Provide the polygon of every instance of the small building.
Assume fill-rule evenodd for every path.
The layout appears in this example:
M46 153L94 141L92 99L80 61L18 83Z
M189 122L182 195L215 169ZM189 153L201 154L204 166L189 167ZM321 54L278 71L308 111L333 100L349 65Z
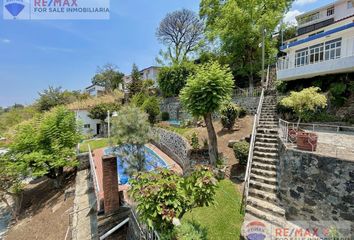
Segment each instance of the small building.
M93 85L90 86L85 89L85 93L86 91L89 95L97 97L101 96L105 94L105 87L93 84Z
M77 121L81 122L84 136L85 135L88 135L97 136L101 134L103 129L102 128L102 124L100 120L96 119L91 119L89 116L89 110L85 109L80 109L78 110L74 110L75 112L76 117Z
M285 81L310 78L323 75L352 72L354 72L354 0L337 0L332 3L305 13L296 17L298 24L296 37L288 40L279 49L286 55L278 60L277 65L277 79Z

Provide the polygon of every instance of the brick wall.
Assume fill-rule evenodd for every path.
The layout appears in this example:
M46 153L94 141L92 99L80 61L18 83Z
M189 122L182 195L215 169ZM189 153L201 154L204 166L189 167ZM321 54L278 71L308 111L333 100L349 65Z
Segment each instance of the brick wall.
M102 157L103 184L104 204L104 208L105 214L109 214L115 212L119 207L119 199L118 182L117 161L116 157L114 156L106 156Z

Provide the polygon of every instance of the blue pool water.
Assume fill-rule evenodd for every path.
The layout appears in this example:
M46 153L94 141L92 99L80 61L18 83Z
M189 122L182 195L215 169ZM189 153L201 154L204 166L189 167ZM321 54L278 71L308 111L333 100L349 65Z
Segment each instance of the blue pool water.
M168 120L167 122L171 125L176 126L180 126L181 125L181 121L179 120Z
M110 155L112 154L117 155L117 168L119 179L119 184L123 184L121 185L127 184L129 180L129 176L125 173L125 169L127 168L127 164L123 162L121 158L120 159L119 154L121 150L118 148L107 148L103 151L105 155ZM149 148L145 146L144 149L145 156L147 164L146 169L147 167L147 171L151 171L157 168L168 168L168 164L159 156L152 150Z

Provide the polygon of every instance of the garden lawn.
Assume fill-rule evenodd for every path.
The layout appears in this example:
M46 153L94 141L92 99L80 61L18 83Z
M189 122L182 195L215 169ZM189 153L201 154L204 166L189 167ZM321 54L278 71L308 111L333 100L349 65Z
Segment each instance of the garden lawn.
M80 144L80 153L87 152L88 152L88 143L90 146L91 150L93 150L101 148L107 147L111 144L109 144L109 139L107 138L101 138L103 139L99 139L87 140L81 143Z
M240 193L236 190L236 185L229 180L223 180L219 182L219 184L215 198L215 203L213 206L197 208L192 211L185 214L182 220L183 222L188 221L193 221L198 224L207 231L207 239L210 240L236 240L240 239L241 228L243 221L243 214L240 213L241 201L241 197Z

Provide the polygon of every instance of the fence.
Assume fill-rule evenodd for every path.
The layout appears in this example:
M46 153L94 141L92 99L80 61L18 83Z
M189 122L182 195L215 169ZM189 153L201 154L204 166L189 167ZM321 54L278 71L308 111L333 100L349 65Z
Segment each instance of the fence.
M279 136L281 140L285 143L290 144L295 144L297 139L297 134L295 133L299 130L315 133L318 135L318 142L326 146L327 150L325 153L322 148L318 151L324 153L328 155L333 155L337 158L340 150L345 150L345 158L352 158L351 154L353 153L354 158L354 127L325 124L301 123L294 123L279 119Z
M138 219L138 217L133 209L132 209L130 218L129 223L128 233L127 236L127 240L137 240L135 239L144 240L160 240L160 236L159 235L156 231L152 229L152 230L147 229L144 225L142 225Z
M91 149L89 144L88 143L89 159L91 175L94 185L96 198L97 202L97 211L99 212L101 210L100 197L100 187L98 183L98 178L97 176L95 164L93 158Z
M233 95L234 93L234 97L258 97L260 96L262 92L262 88L260 87L254 88L251 90L248 88L240 88L238 87L234 90Z

